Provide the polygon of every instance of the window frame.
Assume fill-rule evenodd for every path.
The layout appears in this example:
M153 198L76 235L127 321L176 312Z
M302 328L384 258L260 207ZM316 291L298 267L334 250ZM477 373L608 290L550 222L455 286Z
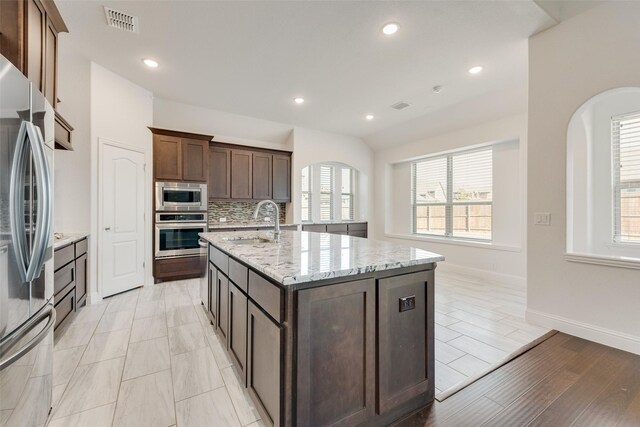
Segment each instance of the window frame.
M307 191L302 190L303 187L301 179L301 197L300 201L301 203L300 214L302 222L312 222L313 213L312 208L313 204L312 199L312 185L313 181L312 176L312 169L310 165L305 167L301 170L307 169ZM302 201L306 193L307 197L307 212L308 216L306 220L302 218L302 208L303 204Z
M466 149L423 158L411 162L411 199L412 207L411 211L412 235L417 236L433 237L451 240L459 240L488 243L493 243L494 220L493 209L493 146L487 146L479 148ZM489 151L492 157L491 172L492 176L491 185L492 201L463 202L454 200L454 196L453 183L454 179L453 162L454 157L483 151ZM418 163L446 158L446 202L424 202L418 203L416 199L417 177L416 167ZM490 238L464 236L454 235L454 206L470 206L472 205L483 206L491 206L491 219ZM440 234L431 232L417 232L417 225L418 217L417 213L418 207L425 207L445 206L445 230L444 234Z
M300 210L301 223L329 223L333 221L357 221L357 209L358 197L357 193L358 185L358 173L357 169L349 165L338 162L322 162L305 166L302 170L308 167L309 175L309 191L301 191L300 200L301 205ZM321 169L327 167L331 169L331 191L321 191ZM342 199L343 195L349 195L351 205L350 207L351 219L342 219ZM321 219L321 212L322 204L321 200L322 196L330 198L330 206L329 210L331 217L330 219ZM342 193L342 176L343 170L349 170L350 180L350 193ZM309 200L309 219L302 219L302 199L305 194L308 194Z
M622 183L621 177L621 158L620 121L635 119L640 123L640 110L611 117L611 141L612 185L612 199L611 212L613 225L611 239L612 244L616 246L624 246L635 247L640 246L640 238L637 240L624 240L622 236L622 191L628 189L640 192L640 179ZM618 131L616 137L616 122Z

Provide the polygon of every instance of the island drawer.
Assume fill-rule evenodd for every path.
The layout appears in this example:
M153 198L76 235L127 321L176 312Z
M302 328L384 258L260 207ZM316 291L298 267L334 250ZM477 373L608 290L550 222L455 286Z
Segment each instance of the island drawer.
M75 263L69 263L64 267L54 273L54 295L57 295L59 293L69 285L73 283L75 279Z
M59 249L55 250L54 255L54 270L57 270L71 262L75 259L75 255L74 244L69 244L69 245Z
M283 290L276 285L263 278L254 272L249 270L249 295L258 305L278 322L282 322L283 318L283 310L284 306L283 299Z
M75 243L75 257L78 258L83 255L87 253L88 240L85 238Z
M343 232L347 233L347 224L328 224L327 227L327 232L330 233Z
M229 257L224 253L218 249L211 245L210 252L210 261L221 271L226 275L228 275L229 269Z
M228 275L231 281L239 288L246 293L248 284L248 269L233 258L229 258L228 265L229 274Z

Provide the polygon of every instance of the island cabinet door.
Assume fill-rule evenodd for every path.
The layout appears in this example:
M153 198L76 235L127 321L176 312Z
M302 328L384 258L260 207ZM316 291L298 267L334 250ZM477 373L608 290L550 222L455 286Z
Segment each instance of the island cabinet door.
M208 284L209 288L208 295L208 309L211 314L214 328L217 328L218 306L218 292L217 294L218 286L217 287L218 279L218 271L212 263L209 263Z
M281 387L282 359L281 360L283 337L283 329L262 311L250 300L248 304L248 311L247 315L248 323L247 381L247 387L250 394L255 401L259 403L262 420L268 425L278 426L282 425L281 417L283 400Z
M228 327L228 344L229 352L232 356L234 363L234 367L237 371L242 381L242 385L246 385L246 351L247 329L247 297L242 291L231 282L229 282L228 303L229 316Z
M229 300L228 296L229 288L229 282L227 277L225 276L218 270L217 273L217 298L218 302L217 325L217 329L220 335L223 339L226 347L228 345L227 341L228 329L228 306Z
M375 415L375 280L369 279L343 283L299 291L297 311L298 322L297 345L297 424L320 426L352 426L367 422Z
M434 339L433 334L433 271L418 272L378 280L378 396L377 409L379 414L384 414L413 398L425 393L425 404L433 398Z

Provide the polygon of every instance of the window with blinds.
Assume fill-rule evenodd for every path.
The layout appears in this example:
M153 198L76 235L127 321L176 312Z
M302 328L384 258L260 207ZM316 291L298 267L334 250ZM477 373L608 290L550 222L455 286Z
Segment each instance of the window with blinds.
M492 240L492 181L493 175L492 166L493 152L492 148L455 153L444 156L412 162L413 229L413 233L479 240Z
M341 170L341 220L354 220L354 210L353 169L343 167Z
M329 165L321 165L320 168L319 178L320 190L320 207L320 221L328 221L333 219L333 205L334 183L334 167Z
M308 166L302 169L301 180L301 221L311 221L311 174L310 167Z
M624 243L640 243L640 111L612 118L612 133L613 187L614 199L613 203L614 229L614 241Z

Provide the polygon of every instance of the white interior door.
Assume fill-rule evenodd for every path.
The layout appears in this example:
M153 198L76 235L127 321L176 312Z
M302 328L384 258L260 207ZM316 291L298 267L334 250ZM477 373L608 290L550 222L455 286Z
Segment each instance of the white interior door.
M144 153L105 143L102 150L101 175L102 184L101 205L101 237L100 242L101 266L102 298L144 285L144 180Z

